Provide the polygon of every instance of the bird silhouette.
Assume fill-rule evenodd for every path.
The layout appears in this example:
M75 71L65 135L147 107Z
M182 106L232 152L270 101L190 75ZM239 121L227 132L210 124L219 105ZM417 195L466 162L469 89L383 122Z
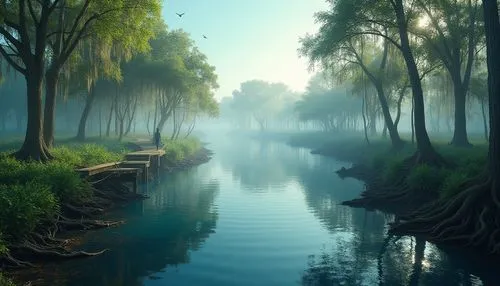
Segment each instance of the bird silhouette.
M203 34L203 38L207 39L208 38L204 35Z
M175 13L180 17L181 17L186 13Z

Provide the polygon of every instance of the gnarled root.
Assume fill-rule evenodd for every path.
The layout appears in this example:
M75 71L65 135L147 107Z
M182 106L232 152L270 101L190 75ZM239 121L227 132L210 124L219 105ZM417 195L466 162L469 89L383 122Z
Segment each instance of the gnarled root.
M115 226L119 225L124 223L124 221L104 221L100 220L78 219L70 219L63 216L59 216L59 218L57 222L58 226L63 228L67 230L72 229L77 229L84 230L104 228Z
M31 263L26 261L23 261L13 257L10 252L6 252L3 257L0 257L0 262L4 261L3 262L2 264L4 267L13 268L19 268L34 267L34 264Z
M500 253L500 238L498 235L500 232L500 207L491 200L491 194L497 191L492 188L492 179L485 182L471 187L457 195L453 199L440 204L438 203L432 204L433 208L428 206L403 220L397 223L392 224L390 232L394 234L401 234L424 235L428 240L436 242L453 242L465 246L474 246L483 247L493 253Z
M15 249L15 250L28 252L35 255L40 256L50 257L57 258L75 258L95 256L102 254L109 249L105 249L97 252L73 251L69 251L62 248L57 248L52 249L45 247L41 247L26 240L23 244L19 245L11 246L11 249Z

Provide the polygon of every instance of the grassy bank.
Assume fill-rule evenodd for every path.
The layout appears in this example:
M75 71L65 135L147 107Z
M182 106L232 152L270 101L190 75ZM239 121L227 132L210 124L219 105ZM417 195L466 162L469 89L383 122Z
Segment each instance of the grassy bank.
M82 167L120 160L126 150L123 144L109 141L101 144L85 144L69 141L65 144L60 144L51 151L55 159L48 163L44 164L36 162L20 162L9 156L13 142L8 142L0 146L4 152L0 152L0 260L11 264L13 259L6 259L12 256L11 249L14 245L16 249L20 243L31 240L40 233L46 233L52 222L62 213L64 204L81 205L91 202L93 196L91 187L89 182L82 180L74 170L78 167ZM0 277L0 285L7 282L2 281L5 277Z
M192 155L202 148L202 144L201 144L200 140L194 137L189 137L187 138L179 139L175 140L165 139L162 140L163 147L165 151L165 155L167 160L173 162L179 162Z
M61 216L70 217L66 212L68 206L94 206L90 209L97 209L95 199L102 203L103 197L96 197L95 190L91 187L91 183L81 179L74 169L109 162L120 161L126 153L132 151L126 148L130 143L113 140L89 140L84 143L68 140L59 140L57 145L51 150L54 160L44 164L36 162L20 162L10 156L16 143L12 141L0 145L0 175L0 265L5 262L14 266L23 266L27 265L13 257L20 244L29 243L35 243L37 237L48 232ZM174 163L179 162L193 155L203 147L201 143L196 137L173 141L167 140L163 141L166 152L166 158ZM7 278L0 274L0 286L10 285ZM82 224L76 221L70 221L71 224Z
M376 175L386 184L390 184L398 179L398 172L402 167L404 159L410 157L416 150L416 145L408 141L402 150L395 152L389 152L391 147L389 139L372 138L369 145L361 136L334 136L318 133L298 133L290 136L289 141L291 145L304 147L313 149L312 153L333 157L339 160L351 162L358 165L363 165L376 171ZM473 148L459 148L449 145L443 137L432 142L436 150L454 167L446 168L437 168L425 165L416 166L405 179L409 188L419 191L437 192L438 196L444 198L451 196L462 190L461 185L481 173L486 165L488 147L483 138L471 138L474 144Z

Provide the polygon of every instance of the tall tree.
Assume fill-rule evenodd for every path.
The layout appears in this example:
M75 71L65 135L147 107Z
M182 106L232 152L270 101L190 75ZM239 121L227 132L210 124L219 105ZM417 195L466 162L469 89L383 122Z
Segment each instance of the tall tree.
M51 146L54 139L54 124L57 89L61 70L71 55L83 40L99 41L103 43L90 45L90 48L113 46L117 47L107 52L99 51L93 54L99 57L107 58L112 57L119 62L122 58L129 59L134 52L146 52L149 48L148 40L154 36L155 27L158 23L160 16L161 5L159 0L116 0L112 1L96 0L72 1L60 0L56 11L53 16L52 31L47 38L50 50L49 64L45 74L45 98L44 121L44 138L47 145Z
M392 227L392 232L400 232L425 235L432 241L445 241L483 247L494 253L500 253L500 240L497 234L500 227L498 216L500 212L500 128L500 25L499 12L497 0L482 0L483 6L487 54L490 129L488 161L485 174L462 185L466 189L444 202L439 201L423 208Z
M429 19L429 24L417 26L410 31L424 40L429 56L437 58L441 61L448 72L453 83L454 98L455 102L454 107L454 134L451 143L456 146L465 147L470 145L467 134L466 121L466 97L469 87L474 59L476 54L476 48L480 38L484 35L477 27L479 19L478 15L480 6L477 0L458 1L444 0L418 0L417 3L424 12L423 19Z
M400 137L391 115L386 93L387 87L384 86L387 69L387 64L389 60L389 41L384 38L381 45L381 49L377 46L370 46L369 35L362 32L364 26L350 26L351 17L359 3L350 3L346 1L336 1L333 5L331 12L323 12L316 15L317 20L323 23L317 35L313 36L309 35L301 39L302 45L300 53L309 57L313 65L316 61L321 61L328 67L332 67L338 69L342 73L346 73L345 69L352 65L359 66L373 85L375 87L383 116L385 125L388 129L393 147L397 149L404 145ZM388 37L388 28L382 30L382 34Z
M25 77L27 88L27 105L28 115L25 139L21 148L14 155L19 159L25 160L30 159L44 161L52 158L46 145L43 137L42 118L42 86L46 54L47 40L50 18L56 8L59 1L43 0L38 1L24 0L16 1L4 1L0 6L0 34L2 38L0 41L0 53L8 63Z

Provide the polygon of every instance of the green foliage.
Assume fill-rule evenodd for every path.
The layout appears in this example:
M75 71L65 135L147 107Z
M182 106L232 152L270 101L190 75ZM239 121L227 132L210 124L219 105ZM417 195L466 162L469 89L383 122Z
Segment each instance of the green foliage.
M471 179L471 177L464 173L460 171L456 171L454 172L449 172L448 174L443 180L441 188L440 196L443 198L449 198L459 193L465 189L461 189L461 186L466 182Z
M168 160L176 162L180 161L193 154L201 148L201 143L198 139L194 138L185 138L187 139L169 140L163 140L164 147L165 151L165 155Z
M108 162L112 162L119 161L123 158L123 154L114 152L110 152L106 147L100 145L94 144L86 144L78 145L69 145L54 148L51 152L55 156L56 160L66 163L73 166L80 166L84 167L96 165Z
M54 218L59 211L59 203L57 198L51 191L49 186L41 184L37 182L29 182L25 184L5 185L0 185L0 232L4 234L9 241L22 239L26 235L33 231L38 226L47 220Z
M383 171L381 171L382 178L385 182L389 183L398 179L398 175L400 171L403 166L403 160L400 158L395 157L391 157L387 158L385 163L382 164L383 168L384 169L378 169ZM379 165L380 163L382 161L379 161Z
M15 286L15 285L10 279L6 277L0 272L0 286Z
M5 155L5 153L0 156L0 183L7 185L16 185L23 184L27 182L31 182L46 186L50 186L50 190L62 201L80 201L89 198L91 194L90 187L87 182L81 180L79 176L75 171L73 165L65 162L55 161L44 164L37 162L21 162Z
M443 182L443 178L446 177L446 171L430 166L426 164L421 164L412 169L409 175L407 176L406 181L411 189L416 190L429 191L434 192L438 192Z

